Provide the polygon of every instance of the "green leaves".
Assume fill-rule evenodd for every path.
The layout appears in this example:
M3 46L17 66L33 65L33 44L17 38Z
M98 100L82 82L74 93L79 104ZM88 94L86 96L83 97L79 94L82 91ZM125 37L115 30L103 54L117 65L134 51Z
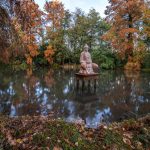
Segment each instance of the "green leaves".
M101 68L106 69L114 69L116 66L115 61L117 61L117 57L116 59L115 55L111 52L112 51L106 48L102 47L101 48L95 49L92 51L92 56L93 62L95 62L99 64Z

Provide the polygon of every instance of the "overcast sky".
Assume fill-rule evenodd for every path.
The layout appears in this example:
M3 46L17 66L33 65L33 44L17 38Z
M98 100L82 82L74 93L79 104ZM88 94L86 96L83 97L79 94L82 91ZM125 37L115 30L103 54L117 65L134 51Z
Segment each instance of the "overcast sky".
M103 17L105 16L104 13L104 11L106 7L108 4L108 0L61 0L61 1L64 5L66 9L68 9L73 12L74 11L76 7L80 8L87 13L88 13L90 8L92 8L97 9L95 10L101 13L99 14ZM35 0L35 2L39 4L40 8L42 9L44 4L46 0Z

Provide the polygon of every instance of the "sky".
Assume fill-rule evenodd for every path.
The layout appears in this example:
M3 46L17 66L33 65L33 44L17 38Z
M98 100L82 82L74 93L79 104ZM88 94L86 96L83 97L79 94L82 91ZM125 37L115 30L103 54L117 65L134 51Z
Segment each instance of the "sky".
M60 0L64 5L65 9L69 9L72 12L74 12L76 7L81 8L84 12L88 13L89 11L89 9L93 8L100 13L101 17L105 17L104 11L106 7L108 4L108 0ZM44 4L46 0L35 0L35 2L39 4L40 8L43 9Z

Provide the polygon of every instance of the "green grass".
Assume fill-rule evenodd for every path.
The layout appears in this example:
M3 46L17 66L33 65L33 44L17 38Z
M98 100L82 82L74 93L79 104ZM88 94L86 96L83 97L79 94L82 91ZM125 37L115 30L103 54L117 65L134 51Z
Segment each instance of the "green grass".
M45 150L49 149L51 150L55 149L72 150L109 150L113 149L118 150L128 150L132 149L141 150L147 150L150 146L150 115L149 115L141 119L135 120L127 120L120 123L114 123L108 126L101 125L98 129L93 129L85 128L84 124L79 125L71 123L67 123L61 120L54 120L47 117L38 116L36 117L28 117L30 116L16 118L0 117L0 150L11 150L16 149L14 150L25 149L38 149Z

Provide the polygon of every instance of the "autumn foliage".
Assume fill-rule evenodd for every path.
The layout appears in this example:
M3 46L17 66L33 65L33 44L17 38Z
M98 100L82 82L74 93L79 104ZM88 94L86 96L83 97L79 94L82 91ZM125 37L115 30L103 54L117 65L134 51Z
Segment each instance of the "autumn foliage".
M45 57L48 62L51 63L53 62L53 58L52 57L54 53L54 51L52 47L52 46L49 45L45 51L44 54Z
M46 12L46 21L50 23L51 23L51 27L53 31L58 29L61 28L61 22L64 16L64 7L62 3L57 0L54 1L46 2L44 7Z
M24 117L9 118L5 117L5 118L0 116L0 147L3 149L15 150L13 149L20 150L18 149L24 150L31 149L29 150L42 149L47 149L60 150L64 149L81 150L95 150L99 149L104 150L109 150L114 149L118 150L125 149L130 150L134 149L139 150L148 150L150 145L149 139L150 129L149 131L150 119L150 115L136 120L127 120L121 123L114 123L108 126L102 124L96 129L87 128L84 123L78 123L74 124L70 123L65 123L64 121L52 119L53 114L51 114L46 117L42 116L36 116L32 117L28 116Z
M19 38L21 38L23 46L25 47L25 55L27 62L27 64L31 65L32 63L32 59L37 56L39 52L38 51L38 46L36 41L36 37L40 31L41 29L41 17L43 13L39 9L39 7L34 1L30 0L23 1L19 0L21 1L17 1L17 3L14 7L14 9L15 17L12 18L15 28L19 36Z
M48 60L49 63L51 59L52 58L47 58L48 53L50 53L50 54L48 55L52 55L52 48L53 50L53 51L57 49L59 51L61 49L62 52L64 50L60 48L62 44L63 44L63 36L61 32L62 30L62 22L64 18L65 12L63 4L60 1L56 0L54 1L52 1L46 2L44 7L45 11L45 16L44 14L46 24L45 29L46 27L46 40L47 38L51 46L51 53L50 51L48 46L48 48L45 53L47 53L46 56L45 54L47 60Z
M148 38L150 38L150 1L148 0L146 0L145 5L144 14L143 19L144 31L144 35Z
M144 29L146 32L150 32L148 31L150 27L146 28L145 26L143 30L143 23L147 16L146 16L149 9L145 1L143 0L109 0L110 5L107 8L106 12L105 12L107 16L106 19L111 25L111 29L103 36L103 39L110 42L114 50L116 50L120 57L124 59L128 57L130 61L131 60L130 58L137 54L137 51L141 51L145 50L144 42L143 44L142 41L142 34Z
M0 2L0 46L1 44L0 50L1 54L0 61L7 63L14 64L20 62L20 64L29 64L25 66L32 66L32 64L52 64L53 62L63 64L66 62L78 63L79 56L84 44L87 43L93 51L95 49L94 55L95 59L100 59L97 61L103 64L101 57L103 57L100 51L105 51L106 49L110 51L113 59L114 54L118 54L122 60L130 62L129 67L133 63L140 69L146 48L149 49L150 33L150 4L149 0L109 0L109 5L106 10L106 21L100 17L99 13L95 9L91 9L87 15L80 9L76 9L76 11L72 13L66 10L62 2L58 0L45 1L44 10L42 12L34 0L1 0L4 4L6 8L2 8L2 4ZM107 60L108 64L112 64L109 62L116 62L113 60ZM41 50L39 47L45 47ZM99 38L100 35L103 38ZM105 62L106 58L104 58Z

